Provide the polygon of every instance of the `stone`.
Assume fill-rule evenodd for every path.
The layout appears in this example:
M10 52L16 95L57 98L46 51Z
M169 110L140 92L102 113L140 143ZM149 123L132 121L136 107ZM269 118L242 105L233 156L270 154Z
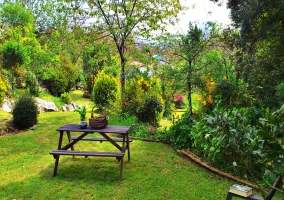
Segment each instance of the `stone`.
M7 98L5 98L3 102L2 108L1 106L0 109L6 112L11 112L13 108L15 100L14 102L14 100L10 100Z
M39 98L35 98L35 102L37 103L38 107L38 111L39 113L46 112L54 111L57 112L58 110L58 109L54 103L54 102L45 101L45 100Z
M66 104L65 105L61 107L61 109L63 112L70 111L74 111L76 108L76 104L74 102L70 102L72 103Z
M55 102L49 102L39 98L34 98L36 103L38 107L38 113L53 111L58 111L58 109L54 103ZM3 104L0 108L2 110L6 112L12 112L13 107L15 102L14 100L11 100L7 98L5 98L3 102ZM74 107L74 110L76 105L75 105L70 106L69 110L70 109L73 107Z

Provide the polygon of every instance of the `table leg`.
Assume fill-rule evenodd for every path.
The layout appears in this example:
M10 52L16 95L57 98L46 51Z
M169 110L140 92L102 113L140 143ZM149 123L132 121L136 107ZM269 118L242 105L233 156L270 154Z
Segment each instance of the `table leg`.
M123 167L123 161L124 157L123 155L120 161L121 162L120 165L120 183L122 181Z
M70 131L66 131L68 138L69 144L71 141L71 136ZM74 151L74 146L71 146L71 150Z
M54 171L53 176L54 178L57 174L57 168L58 170L59 157L61 156L57 155L55 159L56 159L55 162Z
M70 131L66 131L69 143L71 143L72 140L71 137ZM74 146L71 146L71 151L74 151ZM75 157L73 154L73 159Z
M55 177L57 175L57 171L59 162L60 155L57 155L55 158L55 163L53 176ZM58 145L58 150L60 150L62 145L62 142L64 131L60 131L60 133Z
M61 149L63 137L64 131L60 131L60 133L58 145L58 150L60 150Z
M127 136L126 140L127 138L127 143L128 157L128 161L130 161L130 149L129 136L127 132L126 138Z

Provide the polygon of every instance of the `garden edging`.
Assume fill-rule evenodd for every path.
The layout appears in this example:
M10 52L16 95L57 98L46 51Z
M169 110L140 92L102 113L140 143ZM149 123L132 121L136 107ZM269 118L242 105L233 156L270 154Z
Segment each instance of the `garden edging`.
M214 172L220 175L235 181L247 185L256 189L259 189L257 185L246 180L240 179L228 173L222 171L218 169L211 166L205 161L191 152L189 152L185 150L181 150L180 153L181 154L192 160L198 164L213 172Z

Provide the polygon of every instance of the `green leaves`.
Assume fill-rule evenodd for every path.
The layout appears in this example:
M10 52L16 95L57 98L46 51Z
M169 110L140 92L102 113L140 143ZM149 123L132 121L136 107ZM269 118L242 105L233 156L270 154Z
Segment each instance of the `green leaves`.
M3 64L3 68L6 69L11 69L21 65L25 63L26 60L28 60L28 56L25 47L20 43L12 40L8 40L3 46L1 50L2 54Z
M9 25L13 27L21 26L24 27L26 26L27 27L34 23L34 18L32 13L30 10L26 10L24 7L19 4L13 4L11 3L7 5L2 7L0 14L2 23Z
M104 107L111 105L111 103L116 101L118 98L117 99L117 94L119 91L118 85L117 81L113 76L105 74L102 72L99 76L94 86L93 91L93 95L92 93L93 99L95 104L99 104Z
M86 106L76 105L76 110L75 108L74 112L78 112L81 116L85 116L86 114L87 107Z

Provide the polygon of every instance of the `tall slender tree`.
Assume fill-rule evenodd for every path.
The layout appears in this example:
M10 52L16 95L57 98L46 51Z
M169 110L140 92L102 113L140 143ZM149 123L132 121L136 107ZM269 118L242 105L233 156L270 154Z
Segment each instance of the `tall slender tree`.
M207 23L207 30L210 30L210 32L204 32L199 28L191 23L189 23L189 29L187 34L185 35L181 35L179 41L179 45L176 50L176 55L178 55L181 59L185 61L184 70L186 74L186 79L188 94L187 98L189 103L189 115L193 115L192 100L192 96L193 80L194 74L196 70L195 65L196 60L198 59L210 44L211 39L213 38L216 30L215 24L211 23Z
M178 14L183 8L180 4L179 0L164 0L160 1L152 0L112 0L108 1L100 0L93 0L88 3L93 12L91 14L96 17L95 26L103 32L111 37L113 40L119 53L121 65L121 97L122 103L121 108L123 111L123 106L125 95L125 73L127 41L131 34L141 35L145 37L151 37L151 30L163 30L169 22L173 24Z

